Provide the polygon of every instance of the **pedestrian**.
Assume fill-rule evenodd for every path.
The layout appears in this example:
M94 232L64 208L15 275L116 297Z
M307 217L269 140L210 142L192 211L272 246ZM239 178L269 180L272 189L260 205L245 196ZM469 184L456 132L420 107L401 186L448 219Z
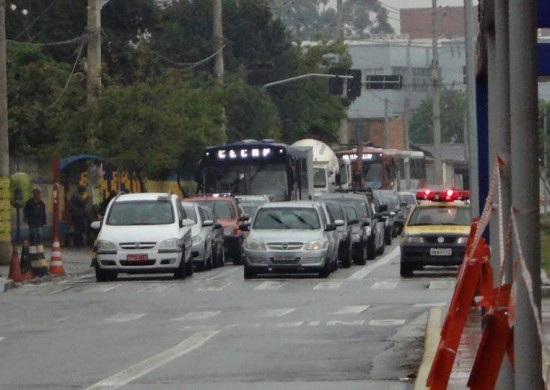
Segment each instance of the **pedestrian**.
M28 224L29 230L29 241L32 246L41 245L42 243L43 231L43 227L46 223L46 207L41 198L41 189L35 188L32 193L32 197L27 201L24 207L24 221Z
M87 219L87 197L86 187L82 185L79 185L76 192L71 196L70 201L71 218L73 223L74 231L73 241L75 247L84 247L86 242L85 236Z
M108 197L104 199L100 206L99 215L100 220L101 218L102 220L106 213L106 210L111 200L117 196L117 191L113 190L110 190Z

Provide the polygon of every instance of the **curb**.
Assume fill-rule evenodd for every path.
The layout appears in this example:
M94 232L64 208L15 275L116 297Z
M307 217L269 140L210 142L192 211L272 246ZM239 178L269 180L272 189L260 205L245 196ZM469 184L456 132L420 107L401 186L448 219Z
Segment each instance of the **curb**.
M440 307L430 308L426 329L423 358L414 384L414 390L423 390L428 388L426 384L430 369L435 356L440 339L442 308Z
M16 282L10 279L0 279L0 287L3 283L3 288L0 292L6 292L10 290L15 288L20 287L25 284L35 284L35 285L43 283L50 282L58 280L63 280L68 279L74 277L78 277L86 275L93 274L93 270L87 270L71 273L67 273L63 275L56 275L50 274L28 280L21 282Z

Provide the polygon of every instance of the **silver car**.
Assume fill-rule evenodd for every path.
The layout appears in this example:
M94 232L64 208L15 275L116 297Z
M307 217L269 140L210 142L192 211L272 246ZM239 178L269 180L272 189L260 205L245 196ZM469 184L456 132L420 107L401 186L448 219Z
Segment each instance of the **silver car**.
M219 246L218 242L221 236L221 224L215 222L212 218L208 218L203 208L197 202L181 202L187 218L192 220L196 223L191 226L191 232L193 245L192 254L193 263L198 269L203 270L214 268L218 266L218 260L219 256L218 251Z
M289 202L276 202L263 204L257 211L250 225L246 224L241 225L241 229L249 232L243 244L244 262L244 279L254 278L258 273L279 272L300 272L317 273L322 277L328 277L332 270L334 262L337 257L336 241L334 233L338 225L342 225L345 221L337 220L330 224L327 218L321 202L307 201L293 201Z

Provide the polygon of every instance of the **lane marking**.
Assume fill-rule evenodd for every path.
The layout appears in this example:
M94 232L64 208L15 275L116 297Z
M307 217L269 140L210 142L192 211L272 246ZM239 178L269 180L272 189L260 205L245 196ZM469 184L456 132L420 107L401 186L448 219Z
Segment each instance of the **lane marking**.
M454 289L455 285L455 281L431 281L428 288L431 289L443 289L445 290Z
M413 307L442 307L448 304L445 302L441 302L439 303L422 303L414 304Z
M232 284L231 282L227 282L229 283L224 283L220 285L215 285L199 287L196 291L221 291Z
M338 315L355 314L359 314L365 311L369 308L369 304L364 306L347 306L333 313L334 314Z
M380 260L371 265L369 264L366 265L359 270L352 274L348 279L354 280L363 279L368 275L378 268L387 264L393 260L398 255L400 251L400 247L396 247L393 251L384 257Z
M275 324L274 326L280 328L301 327L304 323L304 321L296 321L294 322L280 322ZM269 324L268 326L270 326ZM273 326L272 324L271 326Z
M327 321L326 326L346 325L353 325L355 326L360 325L365 325L365 320L344 321L338 320L330 320L332 321Z
M375 289L395 289L398 283L397 281L378 281L374 283L374 285L370 288Z
M120 313L107 318L102 321L105 323L122 323L131 321L136 320L146 315L148 313Z
M255 287L254 290L274 290L278 289L282 287L282 283L281 282L271 281L266 281Z
M264 311L263 313L258 316L260 317L281 317L286 315L296 310L295 308L285 308L281 309L272 309Z
M329 282L320 282L312 289L317 290L335 290L339 288L343 283L344 282L327 281Z
M137 291L140 292L162 292L170 288L176 284L172 283L167 284L157 283L152 283L152 284L145 286Z
M194 312L189 312L182 316L173 319L174 321L189 320L201 320L211 318L216 316L220 314L222 312L220 311L198 311Z
M86 293L104 293L112 290L121 286L121 284L115 284L111 285L105 284L98 284L96 285L87 287L81 292Z
M199 331L186 339L176 346L149 358L135 365L101 381L85 389L86 390L106 390L117 389L126 385L130 382L145 375L154 370L198 348L219 333L219 331Z
M234 273L237 272L242 272L242 268L238 267L234 268L226 268L224 272L221 272L211 276L206 277L204 280L207 281L212 281L220 279L224 279L224 277Z
M397 326L404 325L406 321L404 320L392 319L389 319L385 320L371 320L368 325L377 326Z

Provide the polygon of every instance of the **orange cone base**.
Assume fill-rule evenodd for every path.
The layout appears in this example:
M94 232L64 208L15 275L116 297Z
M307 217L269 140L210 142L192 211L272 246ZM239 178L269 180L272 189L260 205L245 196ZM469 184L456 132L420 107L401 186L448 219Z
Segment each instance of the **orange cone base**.
M59 240L55 237L52 247L52 252L49 269L49 273L53 275L66 275L62 262L62 258L61 256Z
M20 263L18 253L17 245L12 245L12 256L11 260L9 273L8 278L12 280L17 282L22 281L33 279L33 275L31 271L28 271L24 273L21 272Z

